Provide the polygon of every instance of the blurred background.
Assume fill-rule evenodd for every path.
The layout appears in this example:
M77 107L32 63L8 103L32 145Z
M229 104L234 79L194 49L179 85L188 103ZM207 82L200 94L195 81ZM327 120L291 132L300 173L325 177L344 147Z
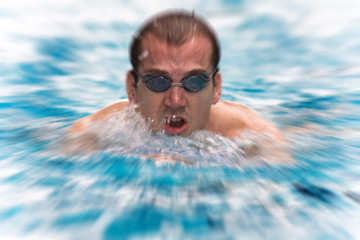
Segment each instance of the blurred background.
M358 91L356 81L333 81L331 89L322 87L330 80L327 76L346 77L359 75L358 57L359 53L359 3L355 0L337 1L283 1L279 0L257 1L226 0L220 1L183 1L179 4L175 1L134 1L130 4L122 1L55 1L50 2L38 0L29 2L16 0L0 2L1 36L1 96L18 96L23 103L38 105L35 100L45 100L38 96L32 98L24 93L43 90L51 94L54 107L68 107L73 110L88 114L117 99L126 97L124 89L124 75L130 67L128 59L128 46L133 33L142 22L150 16L168 8L181 8L193 10L208 19L218 33L222 46L222 56L221 67L224 78L224 98L232 100L240 100L252 105L252 100L231 92L234 82L246 85L253 86L254 81L278 82L292 89L295 82L302 85L302 92L312 91L312 86L306 85L314 81L318 82L317 94L322 93L326 95L328 91ZM276 90L267 92L267 99L256 97L256 104L267 104L280 101L294 100L300 96L288 94L279 94ZM50 100L45 96L46 102Z
M51 1L1 0L0 8L0 239L131 239L135 238L180 239L289 239L359 239L360 187L359 151L360 147L360 27L360 2L356 0L296 0L292 1L278 0L197 0L171 1L73 0ZM264 166L247 168L169 166L157 167L150 161L144 161L137 149L147 145L141 141L135 142L132 151L116 156L104 152L94 156L65 157L55 151L68 126L81 117L91 114L114 101L126 98L125 75L130 68L128 46L135 31L149 16L171 8L179 8L191 10L206 18L218 33L222 49L220 68L223 78L223 99L244 103L253 108L284 131L291 144L292 154L297 163L291 166ZM187 151L174 141L167 139L157 143L170 151ZM209 152L199 157L224 159L213 152ZM130 133L123 133L126 140Z

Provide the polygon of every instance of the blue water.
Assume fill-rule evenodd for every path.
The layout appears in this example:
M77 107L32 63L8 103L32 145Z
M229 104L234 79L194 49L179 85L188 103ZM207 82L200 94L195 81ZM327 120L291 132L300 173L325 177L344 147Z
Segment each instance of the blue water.
M2 58L0 66L0 239L243 239L359 239L360 205L360 66L358 60L360 54L359 5L356 1L330 1L316 3L309 1L207 1L144 3L140 1L66 1L51 3L41 0L32 3L19 0L0 4L0 54ZM66 154L63 143L66 130L75 120L90 114L112 102L126 97L124 77L130 66L128 59L128 44L133 33L145 18L166 7L182 7L196 11L207 18L218 32L222 47L221 69L223 77L223 99L241 102L251 107L282 130L289 140L291 157L296 161L291 165L274 164L277 157L270 154L271 150L263 149L266 154L260 160L245 156L233 141L214 134L200 132L188 139L150 134L140 119L128 122L126 127L116 124L119 116L103 128L102 149L86 154ZM157 153L163 153L189 159L192 164L157 164L147 156ZM249 132L249 140L259 137Z

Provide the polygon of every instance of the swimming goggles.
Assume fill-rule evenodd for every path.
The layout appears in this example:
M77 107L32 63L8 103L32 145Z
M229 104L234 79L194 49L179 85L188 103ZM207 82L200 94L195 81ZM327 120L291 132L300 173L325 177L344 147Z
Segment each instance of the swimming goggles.
M136 75L140 77L142 81L146 84L147 88L154 92L163 92L174 86L183 87L186 91L191 92L198 92L205 88L210 79L218 70L217 66L209 75L203 73L199 74L192 75L184 77L181 81L181 83L173 83L171 78L169 77L153 74L148 74L144 76L140 75L136 70L132 70Z

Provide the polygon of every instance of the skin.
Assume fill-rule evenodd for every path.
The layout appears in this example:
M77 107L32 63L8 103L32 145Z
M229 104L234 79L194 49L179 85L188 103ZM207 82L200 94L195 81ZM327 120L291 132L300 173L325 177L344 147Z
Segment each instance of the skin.
M185 119L187 123L187 127L176 134L184 136L190 135L194 130L206 128L209 118L211 105L218 103L221 93L221 77L220 73L215 75L215 81L210 81L202 91L195 93L187 92L183 87L172 87L166 91L161 93L157 93L150 91L142 81L136 86L132 75L127 73L127 92L130 103L138 104L139 110L144 117L153 121L152 125L155 130L164 130L164 120L173 116L179 117ZM182 78L194 73L205 73L210 74L213 69L210 62L211 54L211 45L209 40L203 37L195 37L190 41L179 47L170 46L167 44L158 40L153 35L148 35L144 37L143 47L149 53L142 60L138 71L142 76L151 73L160 73L171 78L174 83L181 83ZM175 133L166 128L165 130L170 136Z
M73 132L80 132L86 129L93 123L97 121L105 121L114 113L121 111L132 104L138 104L138 109L144 117L152 122L152 128L156 131L164 130L169 135L175 135L173 132L164 128L164 119L174 116L186 119L187 124L186 127L176 134L184 136L188 136L194 131L198 129L203 129L221 134L227 137L239 137L242 131L246 130L250 130L269 134L277 140L284 140L283 136L280 131L262 118L249 108L239 103L220 100L222 79L220 72L215 73L214 80L210 81L204 89L196 93L187 92L184 88L175 86L162 93L156 93L149 90L141 80L136 87L132 74L128 71L126 79L126 84L128 97L128 101L119 101L108 106L94 114L76 121L74 125L69 130ZM205 73L209 74L212 70L211 59L212 47L209 40L200 36L195 36L189 41L178 47L169 45L148 34L143 38L143 48L147 51L142 57L138 72L143 76L150 73L160 73L171 78L176 83L180 83L182 78L194 73Z
M211 106L209 119L205 129L208 131L221 134L226 137L234 138L240 136L242 131L246 130L250 130L263 133L267 133L277 140L281 141L285 141L283 134L275 127L263 119L251 109L239 103L232 102L223 100L219 100L217 104ZM81 132L87 129L92 123L99 121L105 121L112 115L131 105L129 100L116 102L106 107L92 115L86 117L78 120L70 127L70 132Z

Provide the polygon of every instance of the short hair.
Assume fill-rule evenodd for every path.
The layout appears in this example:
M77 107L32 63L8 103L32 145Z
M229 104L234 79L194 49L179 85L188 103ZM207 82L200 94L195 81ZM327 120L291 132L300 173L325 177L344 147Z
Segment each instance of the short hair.
M137 70L140 64L140 57L143 51L142 46L142 41L146 34L151 34L158 39L174 46L180 46L190 40L194 36L203 36L209 39L212 45L212 54L211 61L214 69L218 66L220 59L220 49L218 40L216 34L206 22L206 21L199 16L195 15L194 11L191 12L182 10L175 10L171 11L168 11L155 16L148 21L142 26L134 37L130 45L130 59L132 67Z

